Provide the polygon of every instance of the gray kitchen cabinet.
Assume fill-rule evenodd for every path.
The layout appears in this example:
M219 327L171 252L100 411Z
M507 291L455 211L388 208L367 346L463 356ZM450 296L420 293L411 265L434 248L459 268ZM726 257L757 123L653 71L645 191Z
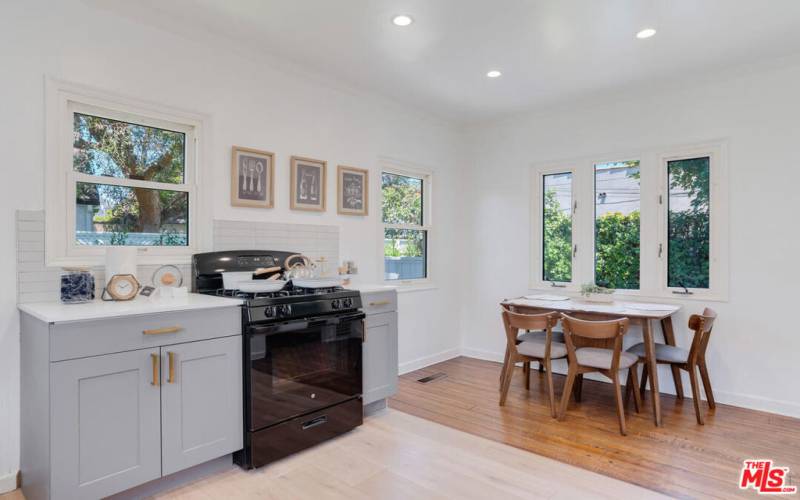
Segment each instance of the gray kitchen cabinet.
M373 292L362 292L362 301L366 315L365 341L363 345L363 404L368 405L385 399L396 393L398 377L398 319L396 290Z
M243 433L241 312L239 306L207 307L204 299L203 308L118 317L93 318L85 320L71 318L81 305L69 308L70 320L44 320L24 311L21 315L22 386L21 465L23 493L27 499L91 499L109 496L187 468L227 455L242 448Z
M242 338L238 336L162 347L161 431L162 435L162 468L165 475L199 464L241 448L243 437L242 428L243 414L241 385L242 381Z
M55 363L51 370L52 406L52 489L59 492L58 497L82 499L103 497L112 491L122 491L161 476L161 441L159 417L160 395L157 376L159 349L155 348Z

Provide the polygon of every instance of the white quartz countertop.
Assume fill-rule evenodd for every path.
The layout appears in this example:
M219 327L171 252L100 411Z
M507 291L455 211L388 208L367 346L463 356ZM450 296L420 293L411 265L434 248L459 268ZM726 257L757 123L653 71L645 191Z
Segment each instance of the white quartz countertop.
M362 293L370 293L379 292L394 291L398 290L396 286L389 285L371 284L350 284L345 287L346 289L357 290Z
M156 297L150 298L139 296L135 300L120 302L107 302L99 300L80 304L64 304L60 302L49 302L27 303L18 305L19 310L31 315L42 321L50 323L60 323L160 313L236 306L242 303L240 299L227 298L190 293L182 296L172 298Z

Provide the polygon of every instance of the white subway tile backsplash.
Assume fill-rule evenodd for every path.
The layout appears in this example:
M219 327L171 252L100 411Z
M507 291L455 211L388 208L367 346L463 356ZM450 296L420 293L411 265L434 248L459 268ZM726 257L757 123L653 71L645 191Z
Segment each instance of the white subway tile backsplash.
M294 224L263 222L215 220L214 225L213 245L215 250L232 250L245 249L291 251L301 253L314 260L324 257L329 263L328 270L333 271L339 262L339 227L328 225Z
M323 258L328 262L327 270L334 273L339 261L339 227L328 225L294 224L242 221L215 220L213 224L213 250L276 250L302 253L315 261ZM60 281L61 269L45 267L45 215L43 211L21 211L16 212L17 280L18 303L60 300ZM159 265L138 266L137 277L143 285L152 285L152 276ZM97 298L105 284L104 267L95 265L91 270L95 278ZM184 286L191 286L190 265L178 266L184 277Z

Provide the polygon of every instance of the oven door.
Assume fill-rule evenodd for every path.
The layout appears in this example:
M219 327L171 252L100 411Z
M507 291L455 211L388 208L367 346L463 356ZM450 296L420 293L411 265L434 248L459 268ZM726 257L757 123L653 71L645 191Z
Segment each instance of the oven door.
M245 385L248 420L248 430L253 431L360 396L362 392L362 345L364 334L364 314L359 312L341 315L286 322L280 324L251 326L247 330L246 356L247 370Z

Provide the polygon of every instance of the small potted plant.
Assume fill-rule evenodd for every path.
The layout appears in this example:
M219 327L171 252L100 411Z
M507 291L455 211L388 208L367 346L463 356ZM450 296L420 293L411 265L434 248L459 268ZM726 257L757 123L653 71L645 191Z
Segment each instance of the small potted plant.
M607 303L611 303L614 301L613 296L615 289L602 287L597 285L594 283L586 283L581 286L581 295L587 302Z

